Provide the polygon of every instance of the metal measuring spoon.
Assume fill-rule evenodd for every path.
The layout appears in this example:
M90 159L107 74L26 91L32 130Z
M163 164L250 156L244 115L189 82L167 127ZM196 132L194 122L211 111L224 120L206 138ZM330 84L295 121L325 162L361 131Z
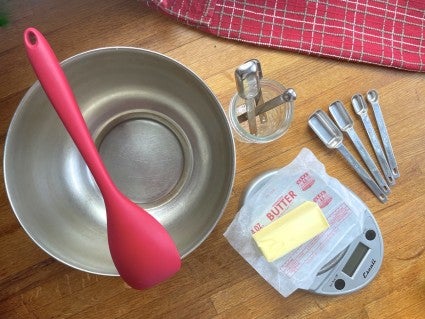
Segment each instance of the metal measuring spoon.
M376 155L381 168L388 183L391 186L395 184L394 178L386 158L379 141L372 124L367 112L368 108L364 99L361 94L357 94L352 97L351 101L355 112L361 119L365 128L370 141L372 145Z
M308 124L324 144L329 148L337 149L357 173L363 181L372 191L382 203L386 203L387 199L386 195L361 165L347 149L343 143L343 134L324 111L318 110L311 115L308 121Z
M263 104L257 106L255 110L255 114L258 115L264 114L266 112L285 103L295 101L296 99L296 93L294 89L290 88L288 88L280 95L268 101ZM244 113L238 116L238 122L241 123L247 121L247 113Z
M243 64L238 67L235 71L235 75L236 85L238 93L241 98L245 99L245 103L247 111L248 125L250 134L256 135L257 133L256 117L255 113L256 103L255 97L256 98L260 92L260 81L258 76L259 72L258 68L258 64L251 60Z
M263 77L263 74L261 64L259 60L257 59L252 59L246 62L247 63L254 63L255 65L257 70L256 74L258 78L259 82ZM260 85L259 87L258 93L255 97L255 101L257 105L260 105L264 103L263 98L261 87Z
M259 60L257 59L253 59L249 61L252 61L255 65L256 63L257 71L257 76L260 82L263 77L263 74L261 64ZM259 89L257 96L255 97L255 101L257 106L264 104L263 96L261 86L260 84ZM259 117L260 123L266 123L267 121L267 114L263 113L260 113L256 112L256 116L258 113Z
M390 189L385 180L382 176L378 168L369 154L356 132L354 128L354 122L350 115L348 114L347 110L341 101L335 101L329 106L329 110L332 116L339 128L349 136L357 150L375 179L375 180L385 194L390 194Z
M367 99L371 105L373 110L382 141L385 153L387 157L388 163L394 178L398 178L400 176L395 157L391 144L388 132L385 123L381 109L378 99L378 94L376 90L369 90L366 95Z

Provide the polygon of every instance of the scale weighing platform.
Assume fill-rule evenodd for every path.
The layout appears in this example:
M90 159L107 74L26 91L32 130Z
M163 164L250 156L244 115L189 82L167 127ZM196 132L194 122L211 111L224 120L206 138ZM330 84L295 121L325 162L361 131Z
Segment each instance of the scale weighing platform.
M362 234L353 240L351 244L324 265L317 274L316 278L309 291L317 294L337 296L354 292L360 290L372 281L377 274L381 266L383 258L383 239L378 225L370 210L366 208L365 212L364 229ZM278 170L272 170L264 173L258 176L248 185L242 198L242 203L254 192L264 184ZM352 196L358 197L351 191Z

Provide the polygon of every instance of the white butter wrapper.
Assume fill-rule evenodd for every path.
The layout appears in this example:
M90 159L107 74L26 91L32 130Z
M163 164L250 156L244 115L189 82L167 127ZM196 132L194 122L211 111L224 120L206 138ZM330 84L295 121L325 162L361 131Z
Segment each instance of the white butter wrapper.
M303 148L293 162L279 170L263 185L247 199L224 234L231 245L259 274L281 294L286 297L297 289L309 289L321 267L345 248L358 236L362 233L363 228L364 212L367 208L363 202L355 196L337 180L327 175L324 165L319 161L310 150ZM328 221L330 227L325 231L289 253L271 263L267 261L255 243L252 235L257 231L305 201L312 201L317 203L322 210Z

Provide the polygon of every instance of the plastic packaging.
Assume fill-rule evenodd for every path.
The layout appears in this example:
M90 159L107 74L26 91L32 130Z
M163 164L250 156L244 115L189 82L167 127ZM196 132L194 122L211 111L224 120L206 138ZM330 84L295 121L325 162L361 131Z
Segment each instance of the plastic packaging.
M324 165L318 160L310 150L304 148L292 163L282 168L270 177L266 182L247 198L224 235L237 252L268 282L281 294L286 297L297 289L309 289L321 267L334 257L345 248L358 236L362 233L365 207L362 201L355 196L351 196L350 191L337 180L327 175ZM330 227L325 231L286 255L271 263L267 261L255 243L252 234L292 209L306 201L314 201L319 205L328 220Z

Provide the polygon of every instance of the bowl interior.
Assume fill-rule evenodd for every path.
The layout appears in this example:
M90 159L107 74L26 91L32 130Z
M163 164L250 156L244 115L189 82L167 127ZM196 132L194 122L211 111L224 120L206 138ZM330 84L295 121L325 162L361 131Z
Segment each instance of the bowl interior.
M104 48L83 53L64 61L62 65L77 99L88 126L114 182L128 197L146 209L166 227L175 241L182 257L191 252L209 235L221 216L230 195L234 177L235 159L233 139L222 108L210 89L192 72L174 60L154 52L133 48ZM15 214L28 235L43 249L57 259L73 267L90 272L108 275L117 274L108 250L105 211L102 197L89 171L37 81L25 95L18 108L10 126L5 146L4 167L6 189Z

